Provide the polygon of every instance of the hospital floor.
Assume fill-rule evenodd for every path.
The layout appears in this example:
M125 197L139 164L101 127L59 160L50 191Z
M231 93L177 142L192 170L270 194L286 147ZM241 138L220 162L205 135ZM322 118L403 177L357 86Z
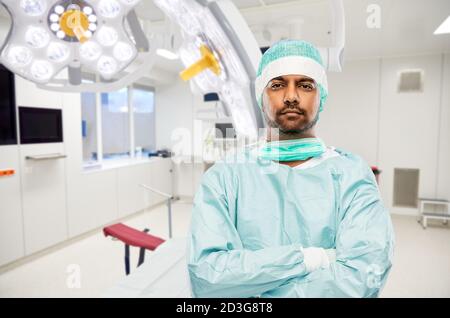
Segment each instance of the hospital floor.
M98 230L63 245L56 247L15 266L0 271L0 297L100 297L125 275L123 262L124 248L122 243L108 239ZM444 225L439 222L430 222L430 226L425 230L417 223L415 217L392 215L396 236L396 245L394 265L381 297L450 297L450 225ZM143 212L123 221L128 225L139 229L150 228L152 234L163 237L168 237L167 220L167 207L162 205ZM173 229L174 237L185 237L188 231L192 204L184 202L178 202L173 205ZM132 271L138 258L137 248L131 248ZM80 278L74 285L74 274Z

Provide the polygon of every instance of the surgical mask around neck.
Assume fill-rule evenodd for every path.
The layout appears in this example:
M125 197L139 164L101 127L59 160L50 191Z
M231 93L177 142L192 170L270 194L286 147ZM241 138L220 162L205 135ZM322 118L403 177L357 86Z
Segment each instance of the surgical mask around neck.
M300 139L279 141L273 141L264 143L258 150L258 154L259 158L266 160L282 162L302 161L320 156L326 151L326 147L323 141L318 138L304 138Z

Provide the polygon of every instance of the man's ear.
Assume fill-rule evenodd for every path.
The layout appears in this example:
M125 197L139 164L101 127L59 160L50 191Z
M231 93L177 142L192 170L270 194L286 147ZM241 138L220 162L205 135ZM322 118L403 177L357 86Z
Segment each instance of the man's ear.
M320 113L321 100L321 96L320 91L318 88L316 92L317 98L316 98L317 100L317 104L316 102L318 110Z
M263 113L266 113L266 105L267 103L264 102L265 98L266 100L266 92L264 88L263 94L261 98L261 109Z

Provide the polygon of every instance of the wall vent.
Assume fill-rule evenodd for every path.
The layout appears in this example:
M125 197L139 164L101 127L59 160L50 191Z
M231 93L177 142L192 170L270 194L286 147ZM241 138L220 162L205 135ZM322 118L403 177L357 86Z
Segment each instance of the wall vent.
M404 70L399 73L398 88L398 93L419 92L423 92L423 85L424 71L422 70Z
M419 169L410 169L394 168L394 206L400 207L417 208L418 195L419 187Z

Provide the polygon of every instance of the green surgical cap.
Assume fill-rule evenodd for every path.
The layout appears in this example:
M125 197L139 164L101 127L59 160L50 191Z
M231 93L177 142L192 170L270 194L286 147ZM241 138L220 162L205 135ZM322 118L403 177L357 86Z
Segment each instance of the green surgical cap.
M320 111L322 111L328 95L328 88L326 72L323 63L320 53L316 47L306 41L294 40L283 40L270 47L264 54L259 65L255 87L258 103L262 108L262 97L264 90L269 82L274 78L279 76L296 74L311 77L318 84L320 95Z

